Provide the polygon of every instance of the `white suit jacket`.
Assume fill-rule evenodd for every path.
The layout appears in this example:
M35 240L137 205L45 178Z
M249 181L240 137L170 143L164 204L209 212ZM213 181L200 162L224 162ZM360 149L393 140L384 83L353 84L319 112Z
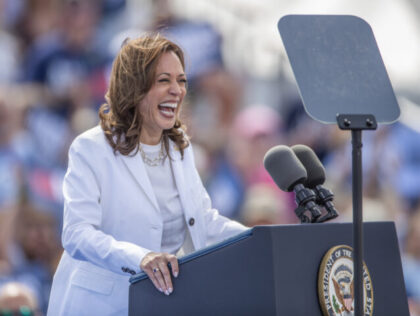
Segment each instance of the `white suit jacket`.
M65 250L54 277L48 311L48 316L71 315L128 315L128 292L130 275L126 271L140 272L140 261L149 251L160 252L163 223L158 204L141 156L137 154L131 157L113 153L112 148L107 142L101 127L98 126L76 137L69 150L69 163L63 186L65 202L64 209L62 241ZM191 145L184 151L184 160L171 141L170 148L171 160L174 175L189 232L196 250L239 233L247 228L218 214L216 210L212 209L210 199L200 179L195 166Z

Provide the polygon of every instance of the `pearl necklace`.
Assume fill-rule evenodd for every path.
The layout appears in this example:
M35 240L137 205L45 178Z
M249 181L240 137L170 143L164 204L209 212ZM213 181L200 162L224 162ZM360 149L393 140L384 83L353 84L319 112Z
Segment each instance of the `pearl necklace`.
M154 158L153 159L147 156L147 155L143 150L142 146L140 144L139 146L139 150L142 158L145 164L146 164L153 167L156 166L161 165L166 157L166 156L164 153L164 151L163 144L162 144L158 157Z

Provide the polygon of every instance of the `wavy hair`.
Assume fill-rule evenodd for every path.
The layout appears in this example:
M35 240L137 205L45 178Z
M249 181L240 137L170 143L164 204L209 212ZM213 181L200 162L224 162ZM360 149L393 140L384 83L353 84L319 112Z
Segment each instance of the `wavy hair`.
M101 106L99 110L100 123L107 139L114 151L126 155L136 155L139 149L141 131L143 119L139 109L140 103L152 87L155 79L158 60L164 53L172 51L177 55L185 70L184 54L179 46L160 35L146 35L146 36L131 40L125 40L122 47L113 63L108 91L105 96L106 103ZM166 151L169 156L169 138L177 145L183 158L184 150L189 144L185 125L177 118L172 129L164 130L162 139Z

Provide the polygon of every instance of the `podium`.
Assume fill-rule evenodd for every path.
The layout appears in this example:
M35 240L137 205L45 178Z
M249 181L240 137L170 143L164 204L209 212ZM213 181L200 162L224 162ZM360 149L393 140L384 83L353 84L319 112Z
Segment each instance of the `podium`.
M129 315L230 315L294 315L323 315L318 297L318 272L325 253L331 248L338 245L352 245L352 223L347 223L314 224L291 225L258 226L223 242L206 248L179 259L180 267L179 278L173 279L174 291L169 297L159 292L145 274L134 275L130 280L129 299ZM365 240L364 253L364 260L369 270L372 282L374 303L372 315L388 316L400 316L409 315L397 238L394 222L369 222L363 224Z

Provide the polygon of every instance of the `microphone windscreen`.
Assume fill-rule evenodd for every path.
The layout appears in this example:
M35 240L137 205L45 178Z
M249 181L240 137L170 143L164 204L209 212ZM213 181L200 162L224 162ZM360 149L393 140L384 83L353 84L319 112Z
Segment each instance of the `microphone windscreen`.
M293 152L289 147L283 145L279 145L274 147L267 151L264 158L264 164L265 168L278 186L281 190L289 192L293 190L294 186L299 183L303 183L307 177L307 173L305 168Z
M310 147L303 145L295 145L291 147L291 148L305 168L307 172L307 178L304 184L308 188L312 189L319 185L323 184L325 181L325 170L321 162L315 153Z

